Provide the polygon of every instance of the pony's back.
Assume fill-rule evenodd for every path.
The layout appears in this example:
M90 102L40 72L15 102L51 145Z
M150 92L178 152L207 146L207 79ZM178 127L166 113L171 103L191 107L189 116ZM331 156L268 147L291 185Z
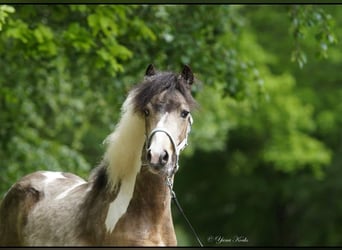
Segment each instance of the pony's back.
M51 225L58 223L67 225L68 221L53 221L58 216L51 216L47 221L44 215L49 215L52 213L63 213L67 210L71 210L66 207L56 207L64 204L59 201L72 191L86 182L76 175L57 172L39 171L25 176L12 186L5 196L0 206L0 246L12 246L35 245L40 245L43 243L35 241L36 236L45 234L51 230ZM43 245L57 243L54 239L48 239L43 237L45 241ZM57 238L59 232L54 232ZM71 203L75 207L77 202Z

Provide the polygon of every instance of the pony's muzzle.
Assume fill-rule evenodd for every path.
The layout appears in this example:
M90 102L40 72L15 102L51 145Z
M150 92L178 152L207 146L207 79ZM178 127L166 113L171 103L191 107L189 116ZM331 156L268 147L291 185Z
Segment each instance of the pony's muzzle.
M157 128L152 131L148 137L147 141L146 158L148 164L151 168L154 171L166 173L170 172L170 166L172 166L172 162L174 158L174 154L176 153L176 145L170 133L165 129Z
M169 153L165 150L163 150L159 152L153 151L150 148L147 153L147 159L149 163L150 166L156 169L160 169L167 165L167 164L169 160Z

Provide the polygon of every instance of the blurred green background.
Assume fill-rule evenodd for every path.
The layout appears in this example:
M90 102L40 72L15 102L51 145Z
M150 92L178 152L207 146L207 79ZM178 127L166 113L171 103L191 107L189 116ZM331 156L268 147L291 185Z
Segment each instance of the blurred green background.
M220 246L283 246L342 245L342 115L342 52L340 43L342 36L342 6L306 5L117 5L0 5L0 197L20 177L30 172L43 169L74 172L85 178L93 167L98 164L104 151L103 140L114 128L120 114L119 110L128 90L142 79L147 65L152 63L161 70L180 71L183 64L190 64L198 80L192 92L201 106L193 115L194 121L189 146L181 155L180 169L175 180L175 189L182 205L205 245ZM174 210L174 218L179 244L183 246L197 245L179 212Z

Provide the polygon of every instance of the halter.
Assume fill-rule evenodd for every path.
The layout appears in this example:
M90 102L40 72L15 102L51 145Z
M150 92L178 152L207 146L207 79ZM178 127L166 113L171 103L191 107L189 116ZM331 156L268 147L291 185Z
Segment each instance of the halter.
M188 136L191 130L191 126L193 122L192 116L190 114L188 120L188 124L185 138L177 145L174 139L171 134L167 129L161 128L156 128L152 130L148 137L147 136L145 147L146 145L146 153L147 151L149 146L150 146L152 138L157 132L161 132L167 135L172 145L174 151L175 159L175 164L173 170L168 178L168 179L172 177L177 171L179 167L179 163L178 165L180 151L181 151L188 145L187 140L188 142Z

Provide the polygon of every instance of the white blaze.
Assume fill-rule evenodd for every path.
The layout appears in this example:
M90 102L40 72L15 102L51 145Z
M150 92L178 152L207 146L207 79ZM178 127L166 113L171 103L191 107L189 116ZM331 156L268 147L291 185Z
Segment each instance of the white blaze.
M166 149L168 152L172 152L172 146L170 142L170 139L165 133L161 132L156 132L156 133L152 138L150 146L149 144L149 148L151 151L152 157L156 155L158 156L161 155ZM166 127L167 123L168 112L166 112L159 121L155 129L160 129L167 132L170 136L171 135L170 131L168 131Z

